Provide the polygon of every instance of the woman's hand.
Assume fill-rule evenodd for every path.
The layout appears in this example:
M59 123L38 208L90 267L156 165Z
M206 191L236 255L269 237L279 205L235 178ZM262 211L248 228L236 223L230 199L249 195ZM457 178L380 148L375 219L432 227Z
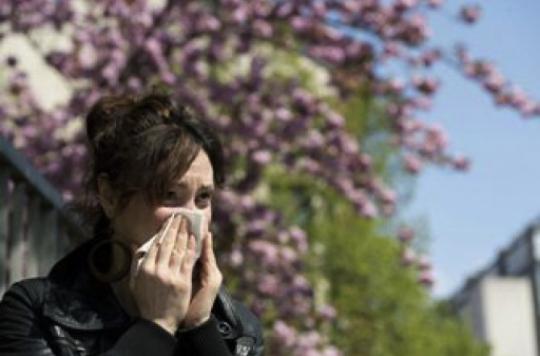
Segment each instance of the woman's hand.
M195 259L195 237L188 234L188 220L181 215L177 215L174 219L169 229L162 228L159 236L154 242L138 267L135 259L130 281L130 287L141 317L156 323L173 335L177 328L185 317L189 307L192 290L192 276Z
M181 325L183 327L192 327L200 325L209 319L212 308L222 282L222 275L217 265L213 249L213 240L212 235L209 231L203 241L203 246L201 256L194 272L193 281L193 294L188 311Z

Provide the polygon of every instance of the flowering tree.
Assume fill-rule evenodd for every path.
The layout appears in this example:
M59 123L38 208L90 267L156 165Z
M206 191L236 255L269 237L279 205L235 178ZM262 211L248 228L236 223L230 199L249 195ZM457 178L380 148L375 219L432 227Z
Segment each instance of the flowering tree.
M397 196L379 171L361 135L353 135L347 126L355 117L344 117L341 103L351 97L368 96L384 109L385 141L399 152L404 170L417 174L425 164L435 164L463 170L469 166L466 158L454 156L446 151L447 139L442 128L414 118L419 111L427 109L440 84L433 75L432 64L443 59L456 65L459 71L486 89L498 105L512 107L525 116L540 115L540 105L512 86L489 62L472 58L462 44L453 52L430 46L427 14L442 7L442 0L346 1L320 0L218 0L196 1L95 0L91 2L60 0L1 1L0 22L3 37L22 33L51 67L69 83L72 93L65 105L45 110L29 88L27 78L16 57L9 57L6 86L8 94L0 98L0 111L11 120L0 122L0 132L12 140L70 200L78 191L86 155L79 116L103 93L140 92L155 84L166 84L176 99L193 107L199 115L217 125L223 135L232 172L227 189L220 194L215 216L221 241L222 266L238 278L238 293L255 294L251 304L255 311L264 316L268 328L275 330L272 354L334 354L339 353L317 331L329 307L314 304L313 289L303 273L303 255L309 250L308 237L301 228L284 223L280 213L266 204L263 176L266 168L277 165L290 174L308 174L325 183L353 205L358 215L370 218L394 213ZM412 76L403 81L381 74L393 61L410 68ZM478 6L465 7L458 16L466 25L476 22L480 12ZM42 40L44 32L62 40L63 46L46 46ZM401 239L408 242L410 232L400 231ZM424 282L431 283L430 275L424 275Z

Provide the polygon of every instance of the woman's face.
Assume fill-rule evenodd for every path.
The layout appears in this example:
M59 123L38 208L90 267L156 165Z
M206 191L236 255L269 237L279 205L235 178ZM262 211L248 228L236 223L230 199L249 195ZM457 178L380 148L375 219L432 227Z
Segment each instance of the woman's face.
M123 209L111 219L115 237L129 244L134 251L159 231L162 225L176 208L180 207L199 211L204 214L206 222L211 223L211 203L214 190L213 177L213 170L207 154L201 149L184 176L178 179L172 187L168 190L165 197L152 206L147 203L142 192L134 195Z

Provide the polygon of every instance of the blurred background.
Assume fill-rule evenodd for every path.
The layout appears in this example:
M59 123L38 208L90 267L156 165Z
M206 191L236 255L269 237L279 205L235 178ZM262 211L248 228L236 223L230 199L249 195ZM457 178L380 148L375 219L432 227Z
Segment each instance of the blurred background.
M538 43L540 3L534 0L476 2L456 0L290 0L217 0L177 2L170 0L32 0L0 2L0 129L0 291L18 279L46 273L54 261L86 237L86 229L64 207L81 193L87 158L84 133L84 114L100 96L117 93L139 94L153 90L166 91L221 131L230 169L227 186L216 198L214 216L218 251L227 286L264 321L268 355L473 355L538 356L540 341L540 270L537 266L540 220L535 197L539 194L540 165L534 164L539 144L540 88L540 47Z

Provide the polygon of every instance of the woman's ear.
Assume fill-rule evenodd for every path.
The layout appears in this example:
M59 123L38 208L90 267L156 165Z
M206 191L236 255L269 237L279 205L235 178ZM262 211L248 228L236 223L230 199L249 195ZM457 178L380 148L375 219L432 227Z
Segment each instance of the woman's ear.
M113 218L116 210L117 204L117 199L116 195L111 186L109 178L107 174L101 173L97 179L98 199L106 215L109 219Z

